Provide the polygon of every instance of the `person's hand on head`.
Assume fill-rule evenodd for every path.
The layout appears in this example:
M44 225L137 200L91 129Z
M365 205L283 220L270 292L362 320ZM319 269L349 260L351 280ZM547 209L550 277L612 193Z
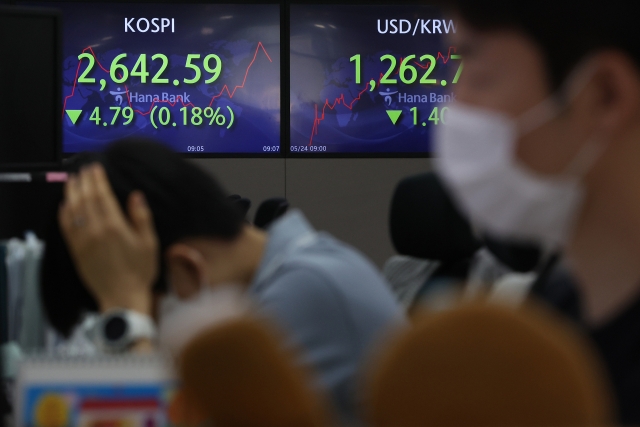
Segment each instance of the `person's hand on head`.
M85 168L76 176L71 176L66 184L64 201L59 211L59 224L70 253L80 277L96 299L102 312L115 308L124 308L151 315L152 305L151 289L159 271L158 258L159 245L153 223L152 214L141 192L132 192L127 202L128 219L121 209L108 181L104 168L98 163Z

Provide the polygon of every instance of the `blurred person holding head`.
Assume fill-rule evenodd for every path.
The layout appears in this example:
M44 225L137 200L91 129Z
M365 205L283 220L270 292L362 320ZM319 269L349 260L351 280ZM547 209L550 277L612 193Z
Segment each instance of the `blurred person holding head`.
M243 214L212 177L158 142L130 140L113 143L103 153L87 154L75 160L59 213L59 224L48 238L43 270L43 300L50 323L67 336L87 312L101 312L91 329L98 343L110 352L116 347L109 336L118 331L118 322L110 326L115 316L133 328L138 323L151 330L150 318L157 312L161 328L186 337L194 335L180 331L191 326L183 320L197 318L194 323L216 321L206 314L222 310L217 292L231 283L239 287L261 313L271 318L290 340L290 345L300 350L302 364L316 371L322 388L329 391L338 410L347 421L355 414L355 380L363 360L383 333L405 322L402 313L379 272L357 251L327 234L314 230L299 210L292 210L272 224L267 232L245 222ZM116 349L122 351L149 346L149 334ZM230 292L226 300L237 301L237 310L230 310L230 315L244 310L245 303ZM186 338L175 337L167 339L176 348L183 346ZM176 312L192 312L194 316L177 316Z
M563 248L568 266L576 276L584 318L606 362L615 387L622 423L640 423L640 359L636 356L640 340L640 173L637 163L640 159L640 43L635 10L629 2L614 1L598 6L580 6L548 1L480 1L461 0L449 2L457 27L452 42L464 59L464 70L456 87L457 102L451 104L446 126L439 126L436 141L439 172L473 222L497 237L539 242L547 251Z

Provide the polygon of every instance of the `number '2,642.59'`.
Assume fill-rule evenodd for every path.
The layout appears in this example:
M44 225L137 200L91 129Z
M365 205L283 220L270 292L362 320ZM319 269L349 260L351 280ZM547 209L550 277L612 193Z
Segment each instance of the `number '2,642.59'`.
M125 52L114 58L111 64L109 72L111 80L117 84L126 83L129 77L139 77L141 83L146 83L150 74L148 70L147 54L140 54L133 68L130 71L121 61L125 60L128 56ZM222 63L220 57L215 54L209 54L202 59L201 65L205 72L211 75L203 83L208 84L215 82L220 76L222 69ZM184 78L182 83L189 84L196 84L200 82L203 73L199 64L201 54L188 54L186 59L185 68L192 70L194 74L192 78ZM166 55L159 53L151 56L151 61L160 61L160 67L151 79L151 83L156 84L169 84L169 79L162 76L168 67L169 61ZM93 54L85 52L79 55L78 58L81 62L84 58L89 61L87 68L81 74L78 79L78 83L95 83L96 79L89 76L95 66L96 60ZM212 60L214 64L212 67Z

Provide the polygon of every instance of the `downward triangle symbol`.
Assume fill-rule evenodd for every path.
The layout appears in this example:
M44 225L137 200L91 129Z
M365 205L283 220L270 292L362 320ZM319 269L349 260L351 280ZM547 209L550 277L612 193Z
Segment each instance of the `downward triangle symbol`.
M67 109L66 112L69 117L74 125L76 124L76 122L81 114L82 112L82 110L71 110Z
M387 113L389 117L394 125L396 124L402 112L402 110L386 110Z

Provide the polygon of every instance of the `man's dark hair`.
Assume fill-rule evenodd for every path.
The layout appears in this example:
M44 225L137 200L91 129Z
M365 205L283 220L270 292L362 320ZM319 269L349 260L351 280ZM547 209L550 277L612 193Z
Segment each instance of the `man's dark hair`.
M469 25L477 30L514 29L524 31L540 46L546 57L551 83L557 89L573 68L589 54L602 49L613 48L625 53L637 64L640 64L640 34L637 28L637 13L633 2L614 0L602 3L582 3L542 0L538 1L524 0L444 0L443 3L457 13Z
M227 199L227 195L213 177L158 142L138 139L128 139L112 143L103 153L90 153L80 155L70 161L68 172L76 172L84 165L96 162L103 164L111 185L120 205L126 214L126 201L134 190L142 191L151 210L160 244L160 276L153 289L158 293L166 290L164 271L164 252L171 245L186 238L195 237L207 237L226 240L231 240L238 236L244 223L242 213ZM46 247L42 270L41 291L44 308L51 326L67 337L86 311L97 311L97 302L80 281L56 220L51 226L45 239ZM57 216L52 212L52 219Z

